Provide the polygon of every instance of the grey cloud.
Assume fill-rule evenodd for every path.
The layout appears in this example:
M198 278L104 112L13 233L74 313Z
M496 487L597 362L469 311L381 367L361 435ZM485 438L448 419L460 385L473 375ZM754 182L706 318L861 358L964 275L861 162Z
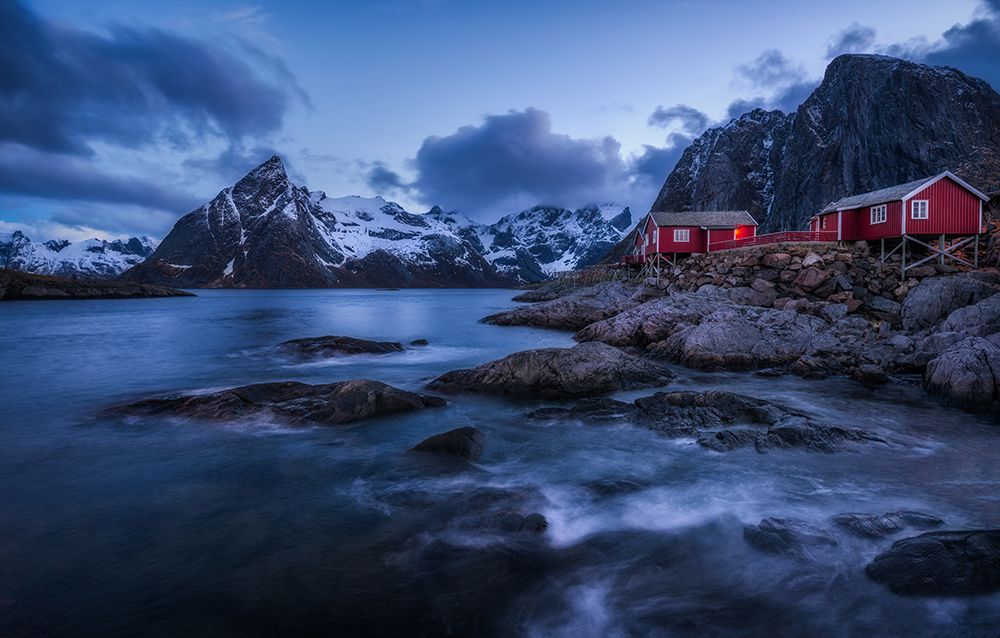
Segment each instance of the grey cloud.
M133 147L164 140L181 147L195 137L210 133L237 139L277 131L291 103L303 94L288 72L272 60L270 77L262 77L237 55L222 47L159 30L116 25L101 34L48 24L17 0L0 1L0 139L48 151L88 155L93 140Z
M425 202L465 211L489 209L515 200L572 205L581 204L592 199L620 195L626 187L628 177L625 164L621 159L619 143L610 136L595 140L574 138L553 132L549 116L546 112L530 108L523 111L511 111L505 114L487 116L479 126L463 126L450 136L425 138L413 163L419 175L412 186Z
M840 55L851 53L863 53L871 51L875 45L876 31L873 27L865 26L855 22L836 35L828 46L826 56L828 60Z
M648 125L657 127L666 128L674 124L679 124L680 130L690 134L699 134L705 130L709 123L709 118L706 114L695 108L684 104L679 104L671 107L658 106L648 119Z

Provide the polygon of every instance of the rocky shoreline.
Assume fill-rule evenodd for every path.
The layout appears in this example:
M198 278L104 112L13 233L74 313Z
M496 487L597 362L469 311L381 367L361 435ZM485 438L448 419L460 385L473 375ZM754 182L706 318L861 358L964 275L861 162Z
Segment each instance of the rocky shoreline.
M919 266L901 278L898 258L882 263L867 245L788 244L767 246L692 257L660 277L639 284L607 283L563 293L556 298L485 317L483 321L500 325L530 325L575 331L574 340L642 349L648 357L706 370L753 370L776 374L790 373L809 378L846 374L866 384L882 384L895 375L923 374L925 389L960 407L1000 414L1000 378L992 372L1000 367L1000 290L1000 273L993 269L959 272L947 265Z
M132 283L114 280L74 279L44 275L40 275L8 270L0 270L0 301L31 300L111 299L153 298L162 297L193 297L192 293L162 286Z
M873 266L861 247L833 247L816 254L815 247L777 246L717 256L698 278L685 266L662 279L635 283L608 282L577 290L559 281L531 292L536 302L484 318L496 325L528 325L572 331L578 346L520 351L472 368L447 371L426 383L426 389L459 402L465 394L490 395L522 404L528 424L577 424L583 429L622 425L644 429L662 437L690 441L708 455L749 451L776 456L793 451L829 454L895 444L881 432L822 421L784 404L731 392L663 390L680 374L670 364L705 370L750 371L766 376L791 374L808 378L845 374L866 385L890 383L903 375L924 374L924 388L961 408L997 413L1000 364L1000 274L994 271L949 272L936 267L920 279L879 286L873 283L880 275L891 281L886 265ZM1000 543L995 530L937 530L903 538L904 534L945 526L935 515L909 511L859 512L834 515L827 526L774 516L745 527L742 537L752 549L794 560L813 560L817 553L836 552L846 536L872 542L895 541L867 565L867 577L901 595L971 595L1000 590L1000 581L990 575L1000 568ZM404 390L377 381L361 379L316 385L285 381L208 392L158 396L107 409L105 417L177 417L211 422L263 419L287 425L344 425L447 405L443 397ZM484 494L481 503L473 496L457 527L494 535L534 537L545 533L550 523L515 493ZM477 465L488 445L485 433L468 425L444 429L411 445L412 462L450 472ZM401 342L324 335L278 343L276 351L301 359L405 352ZM650 388L651 393L626 402L608 397L611 393ZM626 484L595 485L595 493L636 489Z

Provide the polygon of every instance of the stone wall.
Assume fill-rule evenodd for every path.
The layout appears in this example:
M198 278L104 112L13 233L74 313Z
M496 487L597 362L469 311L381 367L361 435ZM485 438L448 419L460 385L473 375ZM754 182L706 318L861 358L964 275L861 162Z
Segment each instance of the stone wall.
M878 250L863 242L850 243L797 243L773 244L692 256L662 270L659 281L651 277L645 281L669 292L693 291L707 284L728 288L749 287L753 292L748 301L754 305L779 309L800 308L813 302L827 302L846 305L848 313L862 313L898 325L900 320L900 305L909 293L922 279L940 274L958 272L957 268L949 264L928 263L907 271L905 278L901 276L901 257L898 252L882 263Z

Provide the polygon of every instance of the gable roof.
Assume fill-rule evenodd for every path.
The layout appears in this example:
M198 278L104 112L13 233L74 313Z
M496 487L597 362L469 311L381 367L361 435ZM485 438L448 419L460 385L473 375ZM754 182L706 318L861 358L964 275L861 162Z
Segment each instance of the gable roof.
M709 228L729 228L747 225L758 225L748 211L742 210L740 211L695 211L673 212L651 212L650 216L657 226L695 226Z
M945 178L951 179L984 201L988 201L988 197L950 172L946 171L937 175L861 194L846 197L829 204L820 212L821 215L842 210L858 208L908 199L933 183Z

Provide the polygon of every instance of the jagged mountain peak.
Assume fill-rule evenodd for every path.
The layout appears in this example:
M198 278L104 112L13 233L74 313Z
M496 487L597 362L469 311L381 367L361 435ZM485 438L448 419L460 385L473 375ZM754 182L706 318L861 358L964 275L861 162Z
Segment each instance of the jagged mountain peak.
M487 286L509 284L480 254L444 223L430 216L410 214L400 205L380 197L331 197L292 183L277 155L248 173L233 186L222 190L214 199L181 218L147 261L123 275L130 280L186 287L322 287Z
M950 170L983 190L1000 188L1000 96L984 81L948 67L934 67L882 55L848 54L837 57L829 64L822 82L793 114L755 109L733 120L725 126L711 129L692 142L668 177L653 207L657 210L698 210L747 209L761 222L761 231L804 228L809 218L828 202L854 193L873 190Z

